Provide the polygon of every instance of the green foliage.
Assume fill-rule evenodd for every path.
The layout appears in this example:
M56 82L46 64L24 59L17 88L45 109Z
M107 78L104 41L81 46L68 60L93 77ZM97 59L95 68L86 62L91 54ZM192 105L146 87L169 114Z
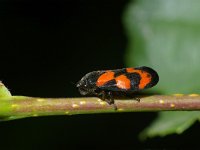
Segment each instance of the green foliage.
M200 112L195 111L189 112L179 111L181 112L164 112L160 113L157 120L156 120L147 128L140 134L140 137L142 140L148 137L160 136L164 136L171 133L175 133L180 134L188 128L195 122L197 118L200 119Z
M151 90L157 93L167 94L182 93L186 94L193 93L200 93L199 89L200 81L199 79L200 75L200 70L199 66L200 62L200 27L199 29L200 21L200 1L194 0L150 0L136 0L138 1L133 1L128 5L124 15L124 22L128 38L128 44L126 56L127 66L149 66L158 71L160 77L160 81L156 87ZM182 131L177 133L181 133L191 125L194 121L198 119L199 113L197 112L162 112L154 123L149 128L144 131L142 135L152 137L158 135L162 136L180 131ZM175 122L176 119L171 118L179 118L185 121L185 124Z

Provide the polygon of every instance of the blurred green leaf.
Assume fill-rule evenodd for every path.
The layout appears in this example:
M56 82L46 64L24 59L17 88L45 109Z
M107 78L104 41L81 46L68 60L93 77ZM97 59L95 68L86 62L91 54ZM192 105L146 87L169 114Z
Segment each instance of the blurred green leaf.
M165 94L184 93L184 94L195 93L200 93L200 80L198 80L200 76L200 26L200 1L196 0L150 0L135 0L130 2L124 14L124 23L128 39L128 43L127 52L125 56L125 59L128 66L148 66L157 70L160 77L160 80L157 86L148 91ZM182 112L164 112L164 114L160 114L159 117L148 130L145 131L143 135L151 137L158 135L162 136L173 133L177 133L177 129L181 129L181 132L188 128L194 121L198 119L199 113L197 112ZM178 123L172 118L183 118L180 120L185 120L186 124Z
M179 111L181 112L161 112L156 120L147 128L140 134L140 138L143 139L150 137L151 138L155 136L164 136L171 133L175 133L180 134L188 128L195 122L197 118L200 118L200 112L193 111L193 112L186 112Z

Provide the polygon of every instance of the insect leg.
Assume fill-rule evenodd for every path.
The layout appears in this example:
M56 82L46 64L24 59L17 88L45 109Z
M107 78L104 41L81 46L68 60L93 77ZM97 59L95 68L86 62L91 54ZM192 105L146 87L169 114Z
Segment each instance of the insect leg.
M111 91L108 91L107 94L107 100L106 100L110 105L114 104L114 99Z
M99 96L101 96L101 99L105 101L110 105L113 105L114 109L117 110L117 107L115 103L114 104L114 99L111 91L105 92L107 91L101 91L101 93L99 93Z
M102 100L106 101L106 92L104 91L102 91L97 95L100 96Z
M126 97L137 101L138 102L140 102L140 99L137 95L136 97L134 93L126 93Z
M140 102L140 98L138 97L134 97L132 98L138 102Z
M114 100L113 95L111 91L108 91L107 94L108 95L108 99L106 99L106 102L111 105L113 105L114 109L117 110L117 107Z

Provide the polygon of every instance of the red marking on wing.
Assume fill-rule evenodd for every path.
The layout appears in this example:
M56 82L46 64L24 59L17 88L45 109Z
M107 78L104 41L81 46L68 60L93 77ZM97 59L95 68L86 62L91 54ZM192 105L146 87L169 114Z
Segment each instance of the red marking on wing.
M101 86L108 82L109 81L113 79L114 79L114 72L110 71L108 71L106 72L99 77L96 83L97 86Z
M130 81L125 75L121 75L115 78L117 84L115 85L119 88L124 89L130 89L131 87Z
M151 82L151 74L149 74L149 73L142 70L137 70L133 68L126 68L126 71L129 73L138 73L140 75L141 79L139 85L139 89L143 89L147 84Z

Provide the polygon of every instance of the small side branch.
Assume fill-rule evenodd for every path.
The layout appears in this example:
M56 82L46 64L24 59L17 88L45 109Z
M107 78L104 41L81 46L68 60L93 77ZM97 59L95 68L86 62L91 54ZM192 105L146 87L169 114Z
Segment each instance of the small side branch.
M83 114L106 113L129 112L140 112L149 111L178 110L185 110L189 111L200 110L200 96L196 94L189 95L172 95L174 96L166 95L162 95L144 96L140 98L140 103L132 99L128 99L124 100L122 99L114 101L118 109L116 111L112 105L110 105L98 98L89 97L85 98L39 98L19 96L15 96L0 98L0 118L5 120L9 120L27 117L45 116L56 115L66 115Z

